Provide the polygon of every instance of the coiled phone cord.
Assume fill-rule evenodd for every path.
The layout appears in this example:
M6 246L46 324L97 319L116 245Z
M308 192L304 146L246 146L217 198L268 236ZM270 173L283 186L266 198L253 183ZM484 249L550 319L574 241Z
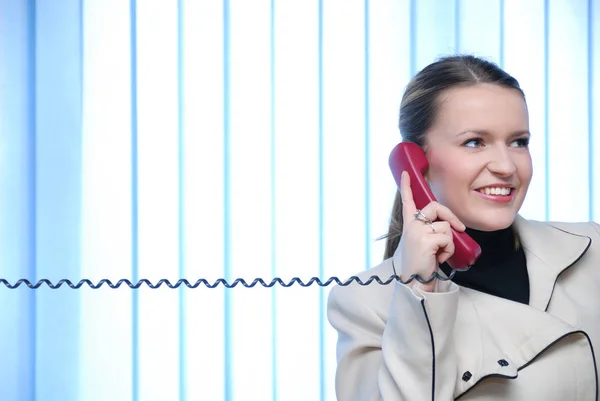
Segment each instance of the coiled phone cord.
M271 288L277 284L285 288L291 287L295 284L305 288L314 285L326 287L333 283L342 286L348 286L354 282L362 286L370 285L374 282L381 285L387 285L395 281L405 284L409 283L416 279L420 283L425 284L437 279L444 281L452 280L456 273L469 270L470 266L464 269L453 269L447 277L435 272L426 280L419 275L413 274L405 281L401 280L394 267L394 274L385 280L374 274L364 281L359 277L354 275L343 281L334 276L324 281L317 277L312 277L305 283L301 278L295 277L286 282L278 277L273 278L269 283L261 278L257 278L252 281L248 282L242 278L237 278L231 282L223 278L219 278L212 282L202 278L192 283L186 279L179 279L173 284L167 279L160 279L155 285L149 279L140 279L134 283L127 279L121 279L114 283L108 279L102 279L96 283L88 279L83 279L75 283L68 279L62 279L55 283L47 279L41 279L34 283L26 279L20 279L13 283L0 277L0 283L9 289L15 289L24 284L31 289L37 289L44 285L52 289L59 289L63 284L73 289L80 289L84 284L93 289L100 289L104 284L113 289L117 289L123 284L132 289L139 289L143 284L152 289L160 288L163 284L172 290L184 285L188 288L194 289L202 285L210 289L216 288L221 285L227 288L233 288L240 285L246 288L253 288L258 284L266 288Z

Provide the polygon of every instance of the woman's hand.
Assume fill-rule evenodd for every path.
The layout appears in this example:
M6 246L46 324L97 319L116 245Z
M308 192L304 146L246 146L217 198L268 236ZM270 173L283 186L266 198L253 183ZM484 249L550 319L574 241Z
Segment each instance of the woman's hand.
M464 231L466 227L448 208L434 201L421 209L421 213L433 222L432 224L416 219L415 214L417 210L410 185L410 176L405 170L402 174L400 189L403 207L403 233L398 248L401 253L401 266L396 266L398 273L404 282L412 275L416 274L427 280L433 273L438 271L439 264L448 260L455 251L451 227L460 232ZM434 290L437 279L425 284L420 284L424 291L430 292ZM412 287L417 282L416 278L408 285Z

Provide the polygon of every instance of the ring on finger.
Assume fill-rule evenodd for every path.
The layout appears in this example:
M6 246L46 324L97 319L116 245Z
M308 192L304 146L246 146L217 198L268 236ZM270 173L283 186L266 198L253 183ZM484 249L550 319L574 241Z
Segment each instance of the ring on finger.
M436 231L434 227L433 223L428 223L431 228L432 232L435 233Z
M420 209L417 209L415 213L414 212L414 217L415 219L430 225L434 224L433 223L433 221L426 216ZM432 228L433 230L433 225Z

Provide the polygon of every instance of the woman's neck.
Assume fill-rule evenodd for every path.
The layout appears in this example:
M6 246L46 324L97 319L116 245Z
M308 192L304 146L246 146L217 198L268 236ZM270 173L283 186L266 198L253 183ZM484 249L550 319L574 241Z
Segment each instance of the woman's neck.
M466 229L466 233L474 239L480 246L482 250L481 256L475 264L488 263L492 261L496 262L505 259L515 252L515 233L513 227L509 226L507 228L495 231L482 231L469 228Z

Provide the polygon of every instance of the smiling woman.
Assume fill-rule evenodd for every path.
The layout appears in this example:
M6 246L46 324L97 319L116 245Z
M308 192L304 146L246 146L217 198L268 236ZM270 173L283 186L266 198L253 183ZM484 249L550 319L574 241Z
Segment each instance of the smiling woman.
M600 296L595 289L600 282L600 227L597 223L559 223L530 221L518 216L532 177L532 160L529 151L529 119L525 97L517 81L493 63L471 56L450 56L437 61L419 72L407 87L400 108L400 130L404 141L414 142L424 150L430 164L425 176L436 199L419 210L415 205L409 175L404 171L393 209L384 262L358 277L399 275L403 281L415 273L425 279L440 271L452 280L403 283L382 287L352 285L334 288L329 295L328 317L338 334L336 389L338 401L363 400L445 400L462 398L470 400L597 400L598 382L594 345L600 344ZM446 262L455 252L452 229L469 234L481 246L482 254L469 270L450 277L451 269Z

